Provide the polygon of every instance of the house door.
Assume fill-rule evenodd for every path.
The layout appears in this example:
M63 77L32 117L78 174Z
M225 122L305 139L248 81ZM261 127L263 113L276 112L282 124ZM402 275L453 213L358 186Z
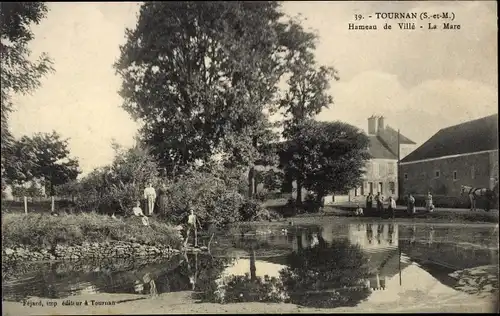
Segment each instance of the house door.
M383 184L384 183L380 182L378 184L378 192L380 192L380 194L383 194Z
M373 182L369 182L368 184L369 186L369 193L373 194Z

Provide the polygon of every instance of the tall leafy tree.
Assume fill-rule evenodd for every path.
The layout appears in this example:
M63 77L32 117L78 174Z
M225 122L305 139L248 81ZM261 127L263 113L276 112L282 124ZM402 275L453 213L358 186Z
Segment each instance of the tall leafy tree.
M13 139L8 127L8 121L9 115L14 109L11 99L12 95L18 93L25 94L30 93L40 86L41 78L53 70L51 61L46 54L42 54L36 62L30 61L30 56L31 52L28 48L28 43L35 37L30 28L30 24L39 24L48 12L45 2L2 2L0 12L0 61L1 65L0 69L1 81L0 95L1 111L1 148L2 192L5 187L6 174L5 173L7 165L12 164L11 146Z
M297 125L291 134L291 140L286 144L288 145L281 155L282 164L287 174L296 179L307 189L315 193L318 201L330 192L342 191L358 186L361 182L366 160L370 158L368 151L369 139L360 129L347 123L339 122L319 122L309 119Z
M146 2L142 5L135 30L126 29L126 44L121 47L121 56L114 66L123 79L121 94L124 99L123 108L144 124L141 133L146 143L152 146L153 152L171 175L178 174L197 161L207 162L218 153L227 164L250 166L249 178L253 178L252 167L256 160L269 161L264 144L273 139L273 130L268 117L277 101L276 96L278 82L287 69L294 52L301 46L304 38L296 27L283 20L283 15L279 10L279 3L274 1L244 2Z
M296 36L305 36L302 41L305 44L294 48L293 58L288 60L289 74L287 82L288 86L279 102L279 107L284 115L283 126L283 135L285 139L292 140L295 132L296 128L306 120L313 118L323 110L333 104L333 99L329 92L331 79L339 80L339 78L335 68L323 66L318 66L314 55L316 36L311 33L304 33L298 21L293 21L292 23ZM301 178L294 178L297 184L297 203L301 204L303 183Z
M6 166L6 174L10 183L19 184L27 181L38 180L42 180L48 192L53 196L55 186L63 184L76 179L80 172L78 160L70 157L67 139L63 139L55 131L51 133L38 133L31 137L25 136L18 140L14 141L12 148L12 159L16 162Z

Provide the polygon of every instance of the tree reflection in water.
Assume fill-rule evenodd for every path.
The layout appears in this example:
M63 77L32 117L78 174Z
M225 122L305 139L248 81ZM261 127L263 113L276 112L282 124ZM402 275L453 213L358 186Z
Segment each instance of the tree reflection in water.
M364 286L366 279L370 277L367 259L357 245L352 245L347 239L335 240L328 245L321 237L317 246L293 253L288 256L288 267L281 271L281 280L283 284L283 289L287 294L291 303L307 306L316 307L354 306L370 295L370 290Z
M317 236L318 240L316 246L299 250L290 254L286 257L287 267L281 270L278 278L269 276L259 277L255 275L255 251L250 251L251 260L249 269L250 273L243 275L233 275L225 278L211 301L216 301L224 303L247 302L288 302L304 306L315 307L326 307L353 306L370 296L371 290L364 285L369 276L368 260L357 245L352 245L347 239L341 240L335 240L328 245L321 236Z

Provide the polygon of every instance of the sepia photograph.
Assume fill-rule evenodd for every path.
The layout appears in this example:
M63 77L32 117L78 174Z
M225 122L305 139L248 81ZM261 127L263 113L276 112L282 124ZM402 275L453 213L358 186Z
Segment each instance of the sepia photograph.
M499 313L498 23L497 1L308 1L0 2L2 315L260 314L335 313Z

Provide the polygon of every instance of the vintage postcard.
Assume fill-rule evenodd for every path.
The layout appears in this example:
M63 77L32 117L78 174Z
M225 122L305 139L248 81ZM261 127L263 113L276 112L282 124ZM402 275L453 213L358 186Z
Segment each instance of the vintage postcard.
M1 115L2 315L81 315L251 313L343 313L498 312L499 266L498 50L497 1L169 1L161 2L2 2L0 11Z

